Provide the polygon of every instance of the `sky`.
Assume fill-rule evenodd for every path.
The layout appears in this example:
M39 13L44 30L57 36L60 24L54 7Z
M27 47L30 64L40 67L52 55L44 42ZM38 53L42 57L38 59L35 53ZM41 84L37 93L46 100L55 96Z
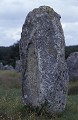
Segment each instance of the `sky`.
M0 46L8 46L12 45L18 41L19 39L20 41L21 36L22 26L28 13L35 8L38 8L39 6L46 5L52 7L55 11L61 15L61 21L64 32L65 38L65 42L67 46L72 45L78 45L78 0L0 0Z

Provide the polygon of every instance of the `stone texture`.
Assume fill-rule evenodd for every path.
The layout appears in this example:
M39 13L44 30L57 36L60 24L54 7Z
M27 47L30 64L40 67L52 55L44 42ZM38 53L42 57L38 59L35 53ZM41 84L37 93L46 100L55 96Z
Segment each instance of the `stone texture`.
M21 72L21 64L20 60L17 60L16 62L15 69L17 72Z
M69 56L66 61L67 61L67 63L69 75L70 80L78 80L78 52L73 52L75 53L71 53Z
M40 107L46 103L46 107L48 112L54 113L61 112L64 110L66 104L67 94L67 90L69 78L68 75L67 66L65 62L65 43L64 36L62 28L60 21L60 15L56 13L53 9L47 6L42 6L30 12L27 16L24 24L22 30L20 44L20 55L22 67L22 95L24 102L25 103L30 104L33 106L38 106Z

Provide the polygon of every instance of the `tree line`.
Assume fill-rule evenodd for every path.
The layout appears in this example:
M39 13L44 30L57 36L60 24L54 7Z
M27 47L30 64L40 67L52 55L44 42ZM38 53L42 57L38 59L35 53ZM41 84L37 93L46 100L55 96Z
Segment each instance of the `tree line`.
M5 65L13 65L11 66L15 67L16 60L20 59L19 58L19 42L15 43L14 45L7 47L0 47L0 62L4 63L2 64Z
M75 46L66 46L65 49L65 57L67 60L67 58L70 54L74 52L78 52L78 45L73 45Z
M13 46L5 47L0 47L0 62L1 62L5 65L13 65L11 66L15 67L16 60L20 59L19 54L19 40L18 42L12 45ZM74 52L78 52L78 45L74 45L76 46L66 46L65 49L65 57L67 60L67 58L70 54Z

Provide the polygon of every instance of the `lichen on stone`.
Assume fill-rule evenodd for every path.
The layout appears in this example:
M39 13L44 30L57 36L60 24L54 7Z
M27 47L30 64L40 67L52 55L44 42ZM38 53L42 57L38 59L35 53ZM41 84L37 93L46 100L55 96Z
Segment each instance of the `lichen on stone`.
M60 21L60 15L55 12L51 7L47 6L42 6L40 7L35 9L30 12L29 13L26 18L24 25L22 29L23 30L22 33L20 43L20 56L22 63L22 89L23 99L26 104L31 104L32 106L36 106L41 107L47 100L47 111L51 113L57 113L62 112L65 108L67 97L67 93L68 89L67 88L69 79L68 74L67 67L65 61L65 42L63 30Z

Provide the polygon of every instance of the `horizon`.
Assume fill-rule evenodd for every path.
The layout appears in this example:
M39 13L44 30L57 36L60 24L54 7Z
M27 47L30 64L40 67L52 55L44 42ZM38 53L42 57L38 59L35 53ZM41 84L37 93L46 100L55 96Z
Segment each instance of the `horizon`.
M13 45L6 46L0 46L1 47L10 47L14 45L15 44L16 44L20 41L16 41L18 42L11 44ZM78 46L78 45L65 45L65 47L67 47Z

